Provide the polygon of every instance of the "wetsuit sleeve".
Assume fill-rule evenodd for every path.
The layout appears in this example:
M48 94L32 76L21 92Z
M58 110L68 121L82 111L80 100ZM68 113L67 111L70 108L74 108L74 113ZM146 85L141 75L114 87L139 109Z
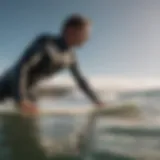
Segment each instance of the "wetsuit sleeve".
M88 84L84 77L81 73L81 72L77 63L76 62L71 66L70 70L71 68L71 72L76 81L81 89L85 92L94 103L99 104L100 102L100 101L95 94Z
M16 80L14 88L14 98L16 101L17 102L24 100L30 100L28 92L28 88L27 86L29 82L28 82L30 78L28 74L31 68L35 66L40 60L42 57L43 47L45 42L46 36L44 35L40 35L42 36L37 37L32 43L25 51L21 58L19 59L18 64L15 70L16 78Z

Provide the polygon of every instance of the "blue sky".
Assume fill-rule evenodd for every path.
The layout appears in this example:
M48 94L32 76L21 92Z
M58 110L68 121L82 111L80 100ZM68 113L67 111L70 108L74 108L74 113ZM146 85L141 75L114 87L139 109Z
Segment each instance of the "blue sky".
M77 51L82 70L86 75L104 75L139 76L151 76L149 77L159 76L160 72L160 30L160 0L26 0L0 0L0 19L1 23L0 28L0 62L1 70L11 65L23 51L24 48L32 38L39 33L46 32L58 33L61 23L66 16L72 13L80 13L87 16L93 20L93 33L89 42L82 48Z

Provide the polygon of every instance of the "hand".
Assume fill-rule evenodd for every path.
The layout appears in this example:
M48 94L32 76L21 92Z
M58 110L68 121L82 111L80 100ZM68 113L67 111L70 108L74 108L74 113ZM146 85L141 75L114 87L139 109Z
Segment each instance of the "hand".
M96 107L101 109L102 108L103 108L107 105L101 102L100 102L96 104Z
M26 100L21 102L20 103L21 111L23 115L36 115L38 112L36 105L30 101Z

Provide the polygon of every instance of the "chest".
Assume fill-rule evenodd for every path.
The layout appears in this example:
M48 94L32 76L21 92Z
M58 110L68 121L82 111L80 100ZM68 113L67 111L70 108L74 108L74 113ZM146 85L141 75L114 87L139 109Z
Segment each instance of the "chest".
M61 51L63 50L61 50L57 47L49 45L50 46L46 46L47 54L49 57L52 65L56 66L54 67L59 66L64 67L68 67L74 62L74 58L73 51L69 50Z
M71 52L52 52L52 54L44 54L42 58L36 66L32 69L32 73L35 75L37 75L37 74L43 77L43 76L47 76L57 72L63 69L68 68L73 64L74 60L73 56Z
M59 66L63 68L67 68L71 65L73 64L74 60L73 56L71 52L55 52L49 55L50 59L50 62L53 67L55 67Z

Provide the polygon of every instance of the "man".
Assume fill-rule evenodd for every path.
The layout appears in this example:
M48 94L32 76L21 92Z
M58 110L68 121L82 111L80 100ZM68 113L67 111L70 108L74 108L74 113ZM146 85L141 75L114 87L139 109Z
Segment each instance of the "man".
M84 78L81 74L78 66L73 48L78 47L84 44L88 40L90 32L91 26L90 22L85 18L79 15L73 15L66 20L63 25L60 36L54 36L50 34L41 35L34 40L28 47L24 52L22 56L17 62L17 63L1 76L0 83L0 99L3 100L10 97L14 99L18 106L25 112L35 112L36 108L34 103L35 97L32 90L36 83L40 80L48 77L66 68L69 68L81 89L83 89L93 102L98 106L102 106L101 102L90 88Z

